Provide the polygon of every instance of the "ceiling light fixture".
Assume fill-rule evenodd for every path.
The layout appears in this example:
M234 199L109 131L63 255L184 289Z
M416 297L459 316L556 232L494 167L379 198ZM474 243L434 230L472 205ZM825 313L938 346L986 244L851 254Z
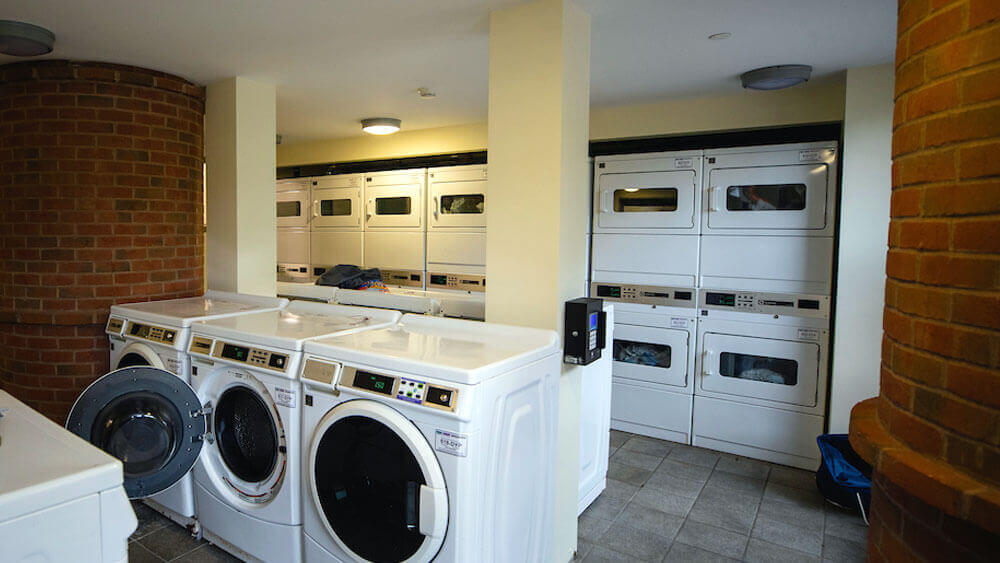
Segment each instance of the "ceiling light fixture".
M748 71L740 75L743 87L758 90L777 90L800 84L809 80L813 68L808 65L777 65L775 66L764 67Z
M51 52L55 39L55 35L47 29L29 23L7 20L0 20L0 53L7 55L23 57L43 55Z
M732 37L732 33L728 32L722 32L720 33L716 33L709 36L708 35L708 39L713 40L724 40Z
M400 130L401 120L396 118L378 117L376 118L367 118L361 120L362 130L367 133L375 135L385 135L394 133Z
M432 92L432 91L425 87L421 87L416 90L418 96L422 99L431 99L436 97L436 93Z

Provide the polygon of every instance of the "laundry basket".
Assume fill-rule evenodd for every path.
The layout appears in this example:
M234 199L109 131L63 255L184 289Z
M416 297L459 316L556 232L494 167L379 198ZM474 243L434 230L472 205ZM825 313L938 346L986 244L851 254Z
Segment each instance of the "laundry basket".
M827 434L816 437L821 454L821 464L816 473L816 481L818 489L829 502L844 509L859 510L867 524L871 490L870 478L872 469L851 447L847 434Z

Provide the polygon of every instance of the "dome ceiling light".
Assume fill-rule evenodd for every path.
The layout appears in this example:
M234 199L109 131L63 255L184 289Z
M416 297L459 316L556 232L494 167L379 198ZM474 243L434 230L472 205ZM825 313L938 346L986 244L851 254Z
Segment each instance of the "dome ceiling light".
M0 53L12 56L25 57L42 55L51 53L56 36L50 31L35 25L22 22L7 20L0 20Z
M743 87L758 90L777 90L800 84L809 80L813 68L808 65L776 65L747 71L740 76Z
M394 133L400 130L401 120L396 118L377 117L375 118L367 118L361 120L362 130L367 133L375 135L386 135Z

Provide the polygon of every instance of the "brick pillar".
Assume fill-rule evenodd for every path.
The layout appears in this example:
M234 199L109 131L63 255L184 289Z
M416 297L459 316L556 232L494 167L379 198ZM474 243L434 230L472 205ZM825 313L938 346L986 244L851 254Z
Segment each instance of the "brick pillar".
M892 197L880 397L858 404L852 413L851 442L875 468L869 550L870 560L987 560L1000 554L1000 317L1000 71L1000 3L995 0L960 0L956 1L902 0L899 5L893 152Z
M0 66L0 320L0 386L61 424L82 388L109 369L108 341L103 332L111 304L198 295L203 287L202 185L204 89L177 77L143 69L112 64L42 61Z

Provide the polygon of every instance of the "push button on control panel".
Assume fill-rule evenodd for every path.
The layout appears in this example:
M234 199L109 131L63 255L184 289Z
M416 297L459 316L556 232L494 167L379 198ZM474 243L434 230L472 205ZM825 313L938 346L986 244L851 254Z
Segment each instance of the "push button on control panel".
M286 356L272 353L270 359L268 366L283 370L285 366L286 360Z
M427 391L427 395L424 400L425 402L435 404L444 407L450 407L453 396L453 390L440 388L432 386L430 386Z

